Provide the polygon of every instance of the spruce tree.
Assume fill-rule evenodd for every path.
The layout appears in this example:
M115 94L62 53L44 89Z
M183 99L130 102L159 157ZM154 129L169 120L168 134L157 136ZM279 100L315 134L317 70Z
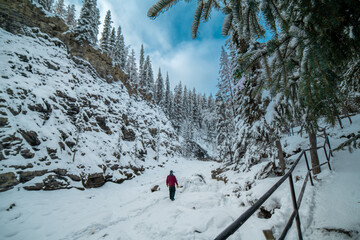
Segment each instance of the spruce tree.
M135 51L132 49L131 53L128 57L126 68L126 72L129 76L129 80L131 85L134 86L136 86L138 82L138 74L135 55Z
M102 34L100 41L100 47L103 51L108 52L110 52L111 48L110 42L111 34L111 25L112 21L111 20L111 12L112 11L108 10L105 17L104 26Z
M168 117L172 116L171 115L171 108L172 102L171 93L169 77L168 73L167 72L165 87L165 94L164 98L165 104L165 112Z
M139 61L139 88L146 92L147 87L148 88L147 84L146 73L147 70L145 68L149 65L145 66L145 62L144 51L143 45L141 45Z
M72 28L75 27L76 23L75 15L76 15L75 5L73 3L72 5L68 5L66 12L65 16L66 14L65 20L66 24Z
M115 44L113 51L113 59L114 63L119 65L120 67L120 68L124 70L126 65L127 53L125 45L124 38L121 31L121 27L119 26L117 30Z
M196 91L194 87L191 96L192 107L191 112L192 120L195 126L201 128L201 121L199 105L198 96L196 93Z
M155 103L162 107L163 109L164 105L164 83L163 78L161 73L161 69L159 68L158 76L155 83Z
M224 162L234 162L234 154L232 149L233 145L234 138L234 124L233 119L231 115L231 112L225 102L219 94L216 100L216 113L217 117L216 126L216 134L217 132L216 138L217 154L219 158Z
M145 84L144 86L146 90L146 93L151 96L151 99L155 98L154 97L154 79L152 67L151 63L150 56L147 56L144 65L145 80Z
M98 27L100 23L99 19L100 17L99 10L97 7L97 0L84 0L84 3L81 10L77 25L74 29L75 37L76 35L76 40L81 41L86 41L90 44L94 45L97 43Z
M36 0L36 2L38 2L45 10L50 12L52 9L53 4L53 0Z
M116 31L114 27L113 26L109 40L109 50L110 54L109 54L112 58L113 60L115 56L114 57L114 53L116 40Z
M140 51L139 64L139 74L140 82L143 81L145 81L145 76L144 65L145 61L144 50L143 44L142 43Z
M182 113L184 117L189 119L189 121L192 121L192 118L189 118L190 112L190 104L189 99L191 100L191 95L190 98L189 97L189 93L187 89L187 87L188 86L184 85L183 95L182 99L183 103L182 102L183 108L183 113Z
M181 82L174 88L173 105L172 111L173 113L173 123L175 128L179 130L184 117L183 114L183 103L182 96L183 98L182 89L182 84Z
M64 18L65 16L66 10L65 12L64 4L64 0L58 0L55 5L54 10L55 14L56 14L61 17Z

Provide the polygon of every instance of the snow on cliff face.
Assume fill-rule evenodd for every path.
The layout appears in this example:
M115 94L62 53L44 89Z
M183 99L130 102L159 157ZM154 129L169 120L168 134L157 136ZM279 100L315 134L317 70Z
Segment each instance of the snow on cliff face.
M107 181L120 182L133 177L143 171L145 162L154 161L159 150L161 161L178 153L180 148L174 130L162 111L148 102L138 99L136 95L130 96L123 84L119 81L110 84L101 79L93 67L86 61L69 55L65 46L61 41L51 38L35 29L26 29L26 36L14 35L0 28L0 40L2 44L0 51L0 117L1 133L0 172L4 177L12 180L4 190L19 182L28 182L28 189L81 187L80 178L86 188L100 186ZM55 184L44 184L51 181Z

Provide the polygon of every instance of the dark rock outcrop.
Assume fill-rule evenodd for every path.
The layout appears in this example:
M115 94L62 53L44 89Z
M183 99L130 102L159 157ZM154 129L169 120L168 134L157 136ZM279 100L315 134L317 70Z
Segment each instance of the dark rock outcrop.
M121 129L123 137L123 140L128 141L133 141L135 140L135 136L136 136L134 131L132 129L128 129L124 127L121 128Z
M39 141L37 133L33 131L29 131L19 130L20 133L25 140L32 146L37 146L41 144L40 139Z
M12 172L7 172L9 173L4 173L0 174L0 192L5 191L6 191L12 188L19 183L19 182L16 177L16 175Z
M105 183L105 179L102 173L95 173L93 174L89 174L86 179L83 179L83 186L87 188L95 188L103 186Z
M29 181L38 176L41 176L47 173L49 171L47 170L41 170L39 171L32 171L20 172L20 181L21 183L25 183L25 182Z

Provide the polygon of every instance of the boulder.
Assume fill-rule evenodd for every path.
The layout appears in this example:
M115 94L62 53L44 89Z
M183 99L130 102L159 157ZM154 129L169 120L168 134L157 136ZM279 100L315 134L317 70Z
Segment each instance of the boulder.
M105 183L105 179L102 173L93 173L88 175L86 180L83 179L83 183L84 187L89 188L95 188L103 186Z
M50 175L46 178L43 181L43 186L44 184L43 190L53 190L66 189L70 188L68 180L64 177L56 174L52 175Z
M13 188L13 186L17 185L19 182L16 177L16 175L12 172L7 172L9 173L4 173L0 174L0 192L9 190L9 189Z
M30 159L34 157L36 155L30 151L30 150L26 148L27 149L24 149L20 152L22 156L26 159Z
M20 181L21 183L25 183L25 182L29 181L38 176L41 176L47 173L49 171L47 170L42 170L40 171L34 171L20 172Z

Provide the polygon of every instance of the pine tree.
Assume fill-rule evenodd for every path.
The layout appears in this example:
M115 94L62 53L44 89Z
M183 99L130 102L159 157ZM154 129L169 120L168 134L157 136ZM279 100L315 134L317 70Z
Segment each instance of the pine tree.
M146 93L147 86L146 75L146 71L145 67L149 67L147 66L145 66L145 62L144 51L143 45L141 45L139 61L139 88L144 90Z
M137 85L138 81L137 68L135 54L135 52L132 48L132 51L130 55L129 54L126 67L126 71L129 76L129 80L131 85L133 86Z
M68 5L66 12L65 16L66 14L65 20L66 24L72 28L75 27L76 23L75 15L76 15L75 5L73 3L72 5Z
M183 98L182 89L182 83L180 82L174 89L173 106L172 110L173 114L173 123L175 128L179 130L182 122L183 120L183 103L182 96Z
M36 2L38 2L45 10L50 12L52 10L53 0L36 0Z
M219 95L216 100L216 113L217 117L216 126L216 132L217 134L216 138L217 152L218 158L225 162L234 162L234 154L232 149L233 145L234 129L234 124L232 116L228 106L226 106L225 101Z
M172 116L171 115L171 113L172 107L171 109L172 103L171 93L169 77L168 72L166 78L165 90L165 94L164 98L165 104L165 112L168 117Z
M152 67L151 63L150 56L147 56L144 65L145 81L145 85L146 92L151 98L152 100L154 97L154 79Z
M90 44L95 45L97 41L98 29L98 27L100 23L99 19L100 17L99 10L97 7L97 1L95 0L84 0L84 3L80 13L80 17L79 17L77 25L74 29L75 37L76 35L76 40L81 41L86 41Z
M161 73L161 69L159 68L158 76L156 80L155 87L155 103L162 107L163 109L164 105L164 83L163 78Z
M140 81L145 81L145 76L144 65L145 61L144 50L143 44L142 43L140 51L139 64L139 75Z
M194 87L191 95L192 107L192 113L191 113L194 125L200 128L201 128L201 121L200 110L199 101L199 97L196 93L196 91Z
M110 55L112 58L113 60L115 56L114 57L114 53L116 40L116 32L114 27L113 26L111 33L109 41L109 49Z
M183 109L183 113L182 113L185 118L189 119L189 121L192 121L192 118L189 118L190 110L190 108L191 94L189 99L189 93L187 89L187 87L188 86L184 85L183 95L182 99L183 103L182 102ZM189 100L190 98L190 102Z
M55 5L54 11L55 13L56 14L61 17L64 18L65 16L66 10L65 12L64 4L64 0L58 0Z
M111 20L111 12L112 11L108 10L105 17L104 26L102 34L100 41L100 47L103 51L108 52L110 52L111 48L110 42L111 34L111 25L112 21Z
M233 73L236 69L232 69L232 66L228 55L224 48L224 47L221 48L220 67L219 75L218 90L219 88L218 94L220 94L223 100L227 102L228 106L232 109L233 113L233 117L235 117L235 110L234 87L234 82Z
M125 45L124 38L121 31L121 27L119 26L117 30L115 45L113 51L113 61L114 63L119 65L121 69L123 69L124 70L126 65L127 53Z

